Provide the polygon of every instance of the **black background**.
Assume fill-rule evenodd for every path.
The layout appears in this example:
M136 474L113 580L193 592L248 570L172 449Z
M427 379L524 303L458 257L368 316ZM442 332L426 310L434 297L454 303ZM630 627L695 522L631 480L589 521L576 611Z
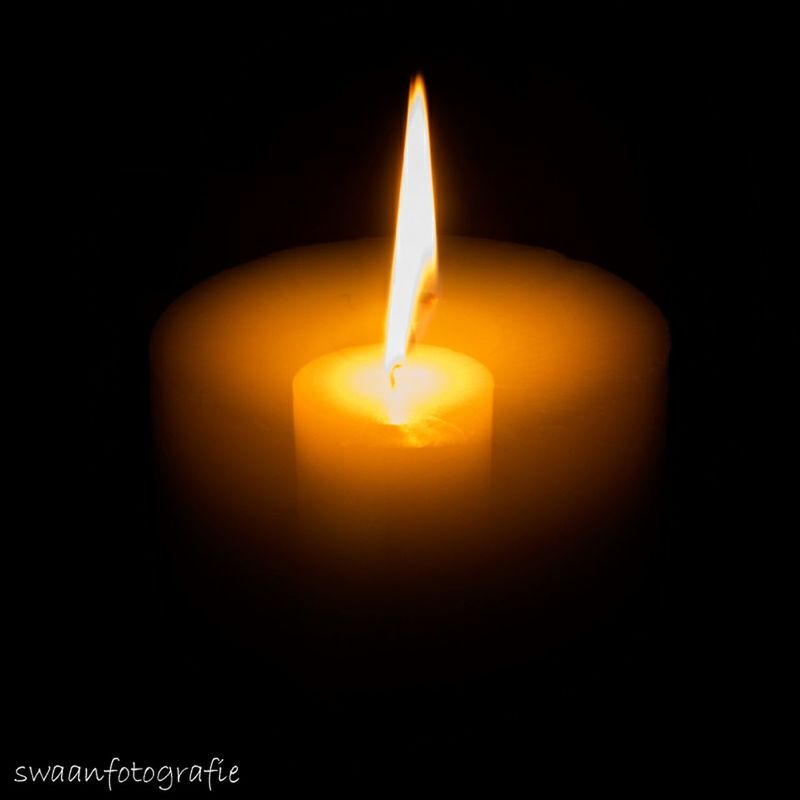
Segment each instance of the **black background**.
M734 481L729 464L758 461L760 429L746 420L766 389L766 344L776 280L763 223L764 154L772 148L774 95L781 55L768 16L647 4L647 12L616 3L601 10L475 2L431 7L399 3L268 12L249 20L119 11L51 18L30 28L13 73L24 143L9 155L36 196L35 227L9 271L10 393L21 409L8 419L12 439L22 438L9 485L15 521L9 525L5 723L13 743L5 782L17 764L103 764L113 755L143 763L188 763L219 755L240 765L242 781L230 794L290 784L365 782L375 790L408 776L417 781L484 774L497 781L513 767L533 782L631 782L644 788L682 782L687 771L708 763L728 719L740 712L727 693L733 665L729 633L745 624L737 609L753 574L729 581L730 558L752 530L766 526L760 484ZM172 300L206 276L277 249L393 232L408 79L419 69L427 79L440 231L549 247L616 272L655 299L669 320L672 338L667 511L647 590L623 619L612 619L576 650L532 668L524 688L490 684L455 695L336 700L297 693L262 672L258 660L179 607L157 525L149 413L147 343L153 323Z

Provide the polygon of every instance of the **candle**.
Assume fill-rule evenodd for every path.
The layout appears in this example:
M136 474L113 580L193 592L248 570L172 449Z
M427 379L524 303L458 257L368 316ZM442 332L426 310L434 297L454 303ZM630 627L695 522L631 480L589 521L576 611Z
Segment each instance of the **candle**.
M314 533L322 547L350 546L355 538L368 553L402 551L407 535L441 538L457 530L463 537L465 516L472 524L485 513L489 503L493 379L487 369L477 361L447 348L420 346L410 355L392 386L383 367L383 348L367 346L343 349L316 359L301 369L294 381L295 450L298 481L298 509L304 530Z
M321 547L355 542L375 559L378 553L402 554L409 531L432 542L457 529L463 538L468 527L482 519L489 502L493 377L483 365L468 356L442 347L415 346L409 355L409 341L420 337L435 297L437 279L435 214L426 100L420 77L411 84L384 347L362 346L324 355L302 368L293 381L295 448L298 483L298 510L303 530L317 536Z
M634 522L657 486L666 405L668 336L663 317L646 297L610 273L544 250L474 239L439 237L441 299L425 336L429 345L457 350L479 360L494 376L491 452L491 522L460 535L460 524L431 539L424 508L417 508L417 525L409 525L400 552L369 552L356 536L329 541L299 532L292 382L304 366L327 354L381 339L392 242L364 240L289 250L216 275L178 299L160 319L152 340L153 415L159 459L172 503L188 536L184 547L208 546L207 564L233 563L231 583L215 592L203 587L204 600L214 605L232 603L231 619L248 619L250 597L272 582L323 616L347 589L349 607L382 608L386 592L410 601L409 614L417 617L417 601L450 633L466 607L500 607L488 616L517 631L492 587L506 587L514 607L534 607L559 619L570 586L586 596L578 606L599 608L593 588L624 589L616 568L600 582L591 573L607 562L623 533L624 558L635 564L641 530ZM478 585L472 606L441 596L470 582ZM256 587L237 605L230 595L240 590L242 564ZM483 650L500 658L501 645ZM320 648L328 660L338 650ZM250 629L266 626L256 619Z
M159 320L151 342L153 416L160 459L173 503L194 535L206 530L215 552L234 551L240 564L262 565L270 580L288 582L290 595L307 597L315 613L347 593L356 608L414 608L411 617L437 619L431 630L452 633L457 608L500 609L488 617L509 627L512 607L551 609L570 581L589 597L601 567L649 507L657 483L664 426L669 338L665 319L647 298L611 273L549 251L496 242L435 236L432 189L404 216L403 188L395 241L365 240L288 250L214 276L178 299ZM402 184L430 187L430 163L418 157L411 175L406 152ZM405 326L394 336L393 306L386 312L386 297L398 300ZM405 145L421 139L412 122L413 86ZM437 296L434 314L426 301ZM413 270L397 277L403 263Z

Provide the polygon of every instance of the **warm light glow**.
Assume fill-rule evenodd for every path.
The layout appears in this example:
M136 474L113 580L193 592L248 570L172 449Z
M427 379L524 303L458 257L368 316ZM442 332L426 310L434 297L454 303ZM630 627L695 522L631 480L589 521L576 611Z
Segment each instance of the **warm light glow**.
M435 299L437 263L436 229L431 160L425 90L421 76L417 76L411 85L408 108L405 142L389 301L387 315L384 362L387 373L393 378L395 368L405 363L408 345L419 338L421 324Z
M488 370L473 359L449 349L422 344L409 353L401 378L391 387L380 362L380 346L374 345L347 348L323 356L305 366L294 379L295 396L304 396L336 418L336 425L327 416L319 427L332 429L335 436L351 442L355 439L402 442L403 446L435 446L462 442L472 434L459 428L453 420L470 419L476 408L492 394L493 379ZM353 421L354 430L347 429L348 421ZM386 426L396 429L391 433Z

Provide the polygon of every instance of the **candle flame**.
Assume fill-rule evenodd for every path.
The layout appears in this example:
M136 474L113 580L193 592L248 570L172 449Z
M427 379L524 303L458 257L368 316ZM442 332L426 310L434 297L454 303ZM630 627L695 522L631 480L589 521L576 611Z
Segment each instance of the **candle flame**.
M409 346L419 339L423 325L436 298L437 262L436 229L426 95L422 77L417 75L411 84L408 107L401 181L386 329L384 362L386 371L393 386L396 369L404 364Z

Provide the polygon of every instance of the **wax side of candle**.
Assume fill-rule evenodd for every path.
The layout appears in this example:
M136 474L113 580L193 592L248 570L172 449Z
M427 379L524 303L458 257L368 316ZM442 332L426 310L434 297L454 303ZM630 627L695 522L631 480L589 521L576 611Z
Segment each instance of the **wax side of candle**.
M609 273L551 252L485 241L441 237L440 242L441 302L426 334L426 343L455 350L481 361L494 377L494 417L492 429L493 543L520 538L544 542L575 526L600 528L640 498L658 464L664 427L669 339L666 324L655 306L635 289ZM154 418L162 465L176 495L206 520L218 520L232 539L249 536L258 548L279 537L295 537L295 462L292 416L292 380L302 366L326 353L382 340L390 241L365 240L289 251L219 274L180 298L162 317L152 340ZM412 541L424 550L425 536Z

